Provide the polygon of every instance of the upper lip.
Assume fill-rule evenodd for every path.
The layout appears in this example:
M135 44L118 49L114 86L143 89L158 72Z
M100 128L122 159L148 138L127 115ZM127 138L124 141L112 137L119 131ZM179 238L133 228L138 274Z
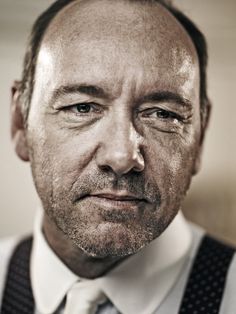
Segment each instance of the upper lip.
M119 192L105 192L91 193L90 196L94 196L102 198L105 198L113 200L122 201L147 201L142 197L140 197L133 194L121 191Z

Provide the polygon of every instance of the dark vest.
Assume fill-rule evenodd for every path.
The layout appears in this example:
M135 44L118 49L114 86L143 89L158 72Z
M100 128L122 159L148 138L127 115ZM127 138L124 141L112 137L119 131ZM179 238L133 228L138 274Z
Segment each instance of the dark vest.
M178 313L181 314L215 314L219 313L221 303L226 281L227 273L235 251L234 249L215 240L209 236L205 236L201 241L191 270L189 276ZM2 302L1 314L33 314L35 307L30 278L29 267L30 256L32 244L32 237L20 242L15 249L10 260Z

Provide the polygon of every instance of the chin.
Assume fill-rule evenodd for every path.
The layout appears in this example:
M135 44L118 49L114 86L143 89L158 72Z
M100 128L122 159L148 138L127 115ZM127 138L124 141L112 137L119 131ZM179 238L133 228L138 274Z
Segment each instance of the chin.
M96 258L121 257L129 256L138 252L153 240L154 238L152 233L141 229L142 228L134 228L121 223L104 223L99 225L95 228L90 227L82 232L81 231L74 233L71 239L77 247L83 251L87 255Z

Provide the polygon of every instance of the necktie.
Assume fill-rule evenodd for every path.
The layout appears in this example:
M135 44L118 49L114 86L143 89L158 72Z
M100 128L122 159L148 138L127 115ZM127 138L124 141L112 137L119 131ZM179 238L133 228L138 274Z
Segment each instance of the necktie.
M83 280L85 281L80 281L75 283L70 289L67 294L66 301L65 310L64 314L92 314L96 313L96 312L98 305L103 303L107 300L105 295L97 285L91 280Z

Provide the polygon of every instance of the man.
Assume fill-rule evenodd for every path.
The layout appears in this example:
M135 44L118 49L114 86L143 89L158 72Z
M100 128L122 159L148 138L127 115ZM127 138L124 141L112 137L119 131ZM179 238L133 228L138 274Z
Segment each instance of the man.
M234 277L236 273L234 250L205 236L203 231L186 223L180 211L182 201L189 187L192 176L198 172L204 136L209 116L210 106L206 90L206 49L204 37L192 22L170 4L164 1L112 0L62 1L58 0L37 21L33 29L25 60L22 82L16 82L13 88L12 115L12 136L17 154L23 161L30 161L35 185L43 207L37 216L33 239L2 244L2 287L2 313L122 313L126 314L177 313L210 313L233 314L236 310L234 294L236 287Z

